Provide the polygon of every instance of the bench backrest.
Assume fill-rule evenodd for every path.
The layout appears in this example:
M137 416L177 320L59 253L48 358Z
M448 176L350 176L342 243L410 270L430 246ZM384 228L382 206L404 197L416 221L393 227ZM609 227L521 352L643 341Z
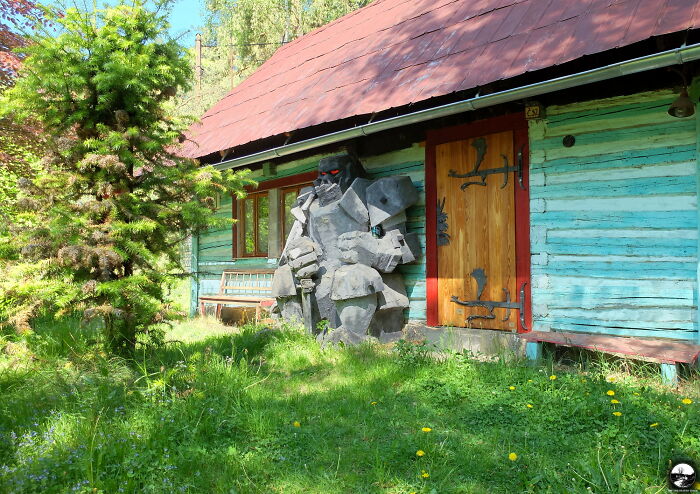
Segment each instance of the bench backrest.
M271 269L256 269L251 270L224 270L221 278L219 295L243 295L267 297L271 297L271 293L272 277L275 271Z

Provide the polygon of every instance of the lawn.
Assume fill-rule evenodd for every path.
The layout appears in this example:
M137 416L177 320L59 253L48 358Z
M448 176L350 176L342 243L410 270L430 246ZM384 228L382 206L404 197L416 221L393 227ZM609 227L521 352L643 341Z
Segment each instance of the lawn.
M668 460L681 455L700 460L700 392L696 376L677 393L661 386L652 368L635 367L635 375L597 359L586 366L566 366L550 361L536 367L510 357L489 361L462 354L431 354L421 345L402 343L394 348L366 344L358 347L320 349L314 341L292 327L277 331L248 327L236 331L204 320L182 324L168 333L166 346L140 352L132 362L106 356L90 331L76 332L70 322L49 324L29 338L0 335L0 492L209 493L318 493L625 492L664 492Z

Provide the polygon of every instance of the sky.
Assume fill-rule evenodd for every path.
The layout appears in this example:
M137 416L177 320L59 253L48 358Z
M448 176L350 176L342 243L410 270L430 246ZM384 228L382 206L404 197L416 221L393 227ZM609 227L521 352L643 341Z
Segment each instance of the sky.
M203 24L203 19L202 15L203 9L203 0L176 0L170 19L171 27L170 32L172 36L176 37L182 35L179 39L180 44L189 47L194 46L194 39L199 27Z
M195 35L203 24L204 0L174 0L174 5L169 20L171 25L170 32L171 36L178 39L179 43L188 48L194 46ZM117 4L119 0L44 0L47 5L64 5L68 7L78 6L78 8L87 9L91 9L94 1L100 7L106 4L111 5Z

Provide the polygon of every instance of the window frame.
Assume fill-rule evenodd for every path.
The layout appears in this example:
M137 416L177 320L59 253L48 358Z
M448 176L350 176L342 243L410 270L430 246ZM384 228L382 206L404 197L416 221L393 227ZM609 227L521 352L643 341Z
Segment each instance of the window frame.
M273 197L269 192L276 188L279 196L278 199L268 203L269 212L271 213L275 207L278 209L274 212L278 215L274 221L278 229L277 233L278 241L281 236L280 223L283 210L280 206L280 198L284 196L280 192L282 188L311 185L313 181L318 177L318 171L314 170L291 176L272 179L261 182L256 186L246 186L245 189L247 195L246 198L256 194L269 193L268 197ZM232 259L248 259L258 257L268 257L270 253L269 234L268 237L268 245L267 250L264 254L254 255L243 253L242 221L245 219L242 216L244 208L242 204L245 199L239 199L234 196L232 203L232 218L236 220L232 226ZM269 223L268 227L271 231L273 225ZM282 245L286 240L286 238L281 241Z
M308 181L306 182L302 182L292 185L284 186L279 188L279 221L280 243L280 252L283 251L289 232L286 231L285 210L285 195L292 191L296 191L296 198L303 188L313 185L313 181Z
M240 224L240 233L236 241L240 243L241 247L239 257L244 258L267 257L269 250L269 243L265 241L264 245L265 249L261 251L259 225L259 204L260 198L264 197L268 199L268 219L270 206L269 197L269 190L265 190L260 192L248 193L245 198L240 200ZM253 199L253 227L254 249L252 253L245 252L245 237L247 232L245 224L246 212L246 202ZM268 225L268 233L269 231L269 223Z

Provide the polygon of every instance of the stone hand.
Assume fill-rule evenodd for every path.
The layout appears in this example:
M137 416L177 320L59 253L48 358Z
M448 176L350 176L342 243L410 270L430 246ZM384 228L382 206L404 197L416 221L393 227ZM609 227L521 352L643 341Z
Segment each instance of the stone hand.
M319 248L313 241L307 237L300 237L289 243L286 253L289 267L290 267L298 279L313 277L319 270L318 259Z

